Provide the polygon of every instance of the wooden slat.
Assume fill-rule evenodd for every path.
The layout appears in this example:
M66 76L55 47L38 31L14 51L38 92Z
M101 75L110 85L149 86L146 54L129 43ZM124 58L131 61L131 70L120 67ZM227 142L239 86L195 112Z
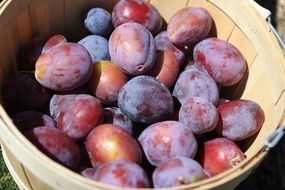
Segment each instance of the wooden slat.
M266 116L265 121L261 129L258 133L258 134L244 142L244 145L246 149L246 151L244 152L247 157L251 157L255 155L258 150L262 149L263 144L259 142L264 142L264 138L265 139L269 136L268 131L269 130L273 130L278 126L278 122L276 122L277 120L274 121L275 118L274 115L279 115L278 111L273 103L267 106L269 107L267 107L263 109Z
M19 28L23 29L24 34L21 36L30 41L32 37L39 37L45 40L52 35L59 33L64 34L64 0L51 0L49 1L45 0L42 1L38 1L34 3L27 9L22 12L18 17L18 22ZM23 41L26 42L26 40Z
M18 185L21 190L32 190L32 188L23 169L23 168L22 164L18 161L8 148L3 144L1 144L2 149L3 153L3 156L5 163L7 166L17 185Z
M49 12L50 18L49 17L50 25L50 35L59 34L64 34L64 29L65 23L64 25L65 19L65 12L64 14L65 6L65 0L50 0L48 4L49 8Z
M251 66L249 70L249 74L248 77L247 82L243 91L243 95L242 97L254 100L261 103L262 104L268 104L270 100L272 102L274 96L275 96L274 92L269 90L273 84L271 78L267 76L267 70L266 65L262 64L261 56L257 56L255 60Z
M203 7L208 10L213 19L213 26L211 31L210 32L209 36L216 36L221 39L226 40L228 39L232 32L234 28L235 24L225 13L210 2L205 0L189 0L189 2L188 6L199 7Z
M0 56L0 90L2 90L2 86L5 79L4 67L3 69L4 66L4 63L1 58ZM2 98L0 98L1 103L0 101L1 104L2 102Z
M260 63L265 65L266 73L265 77L270 78L271 82L268 90L272 91L274 95L274 101L277 102L284 90L285 83L285 79L284 77L285 73L284 66L284 56L276 39L270 31L269 27L266 21L260 15L254 7L251 6L247 0L236 1L226 0L208 0L212 2L230 16L230 17L242 31L250 40L252 44L255 48L260 57Z
M251 66L255 60L258 54L257 53L255 49L249 40L242 32L237 26L235 26L228 40L228 42L232 44L240 50L241 54L245 57L247 64L247 68L246 72L243 77L239 83L229 87L224 87L222 90L221 95L226 98L233 99L240 99L243 94L245 86L248 80L249 71Z
M250 41L238 27L236 26L230 36L228 40L228 42L232 44L239 49L242 54L245 58L247 62L248 67L249 69L251 65L255 59L257 55L257 51L256 50L253 46Z
M7 78L14 74L17 70L17 66L16 64L18 48L19 48L21 43L22 43L22 39L20 39L22 35L19 31L22 28L18 28L18 22L17 18L19 18L18 15L22 15L21 14L27 5L28 1L24 0L16 0L14 1L7 1L7 4L3 5L3 8L5 7L5 9L0 9L0 34L1 32L0 41L1 42L0 51L1 62L2 78ZM27 31L23 31L24 34Z
M11 76L14 75L13 69L12 58L11 52L9 48L9 38L7 33L3 32L2 31L2 35L0 35L0 40L1 44L0 51L0 56L3 64L2 65L4 78L6 79Z
M158 10L165 21L168 22L171 16L178 10L186 6L188 2L188 0L179 0L173 1L175 0L167 1L167 2L164 0L150 0L150 3ZM167 3L167 5L164 4Z
M18 73L18 69L17 60L18 50L21 44L19 37L20 35L20 31L19 31L16 23L14 23L8 28L7 33L8 43L9 43L7 47L5 47L9 50L11 61L12 66L13 70L13 73L16 74Z
M270 131L274 131L278 127L284 126L285 122L284 120L285 114L284 110L285 100L285 93L282 93L277 103L272 102L272 96L271 99L271 103L270 105L269 100L271 98L262 98L262 101L259 102L263 108L265 115L265 121L261 129L257 135L256 134L256 138L248 142L248 146L250 146L245 153L248 157L254 157L254 156L258 150L262 149L264 144L263 144L265 140L271 133L267 132ZM264 94L265 97L268 94ZM260 92L260 88L259 91L257 92ZM282 118L282 120L279 119ZM271 84L266 84L269 85Z
M27 0L7 0L5 5L2 6L4 7L0 9L0 16L1 14L0 21L0 30L1 34L5 29L6 31L7 26L16 20L17 16L28 6L29 1Z
M221 90L225 92L226 98L235 99L240 99L240 98L253 100L262 104L264 108L268 107L269 104L273 103L272 100L274 96L273 92L269 90L263 90L266 89L270 89L271 82L270 78L267 78L266 69L265 71L264 65L261 64L260 56L257 56L251 65L250 69L247 72L241 81L236 85L231 87L227 87ZM231 94L231 97L227 96Z
M21 44L22 47L27 44L32 40L32 36L31 23L30 18L29 11L30 10L26 9L24 11L17 16L17 21L18 31L21 31L19 32L18 33L20 38Z
M56 190L49 185L45 183L41 180L38 179L37 175L35 175L28 170L29 169L24 168L25 173L28 178L33 190ZM48 178L49 176L50 175L45 176Z
M29 9L31 22L33 36L38 36L39 34L44 37L45 37L49 36L50 32L50 7L48 6L48 2L47 0L44 0L40 1L35 1L30 7L30 11Z

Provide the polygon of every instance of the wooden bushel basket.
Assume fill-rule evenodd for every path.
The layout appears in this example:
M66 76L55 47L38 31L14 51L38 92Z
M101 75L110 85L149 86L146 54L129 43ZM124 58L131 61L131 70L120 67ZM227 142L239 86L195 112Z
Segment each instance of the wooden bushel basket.
M252 170L258 166L268 152L264 145L265 139L283 123L283 117L285 109L285 70L284 65L285 61L282 50L264 18L248 0L172 0L149 0L159 11L166 22L179 9L186 6L197 6L206 8L214 18L213 31L217 37L228 41L236 46L242 53L247 60L248 68L247 74L237 86L227 89L230 93L232 98L240 98L253 100L259 103L265 112L265 123L257 135L247 140L243 149L247 158L239 166L208 179L188 185L169 189L233 189L250 174ZM54 34L64 34L69 41L76 41L87 34L83 24L83 16L89 8L98 6L111 11L116 0L4 0L0 5L0 86L9 77L15 75L18 71L17 64L17 54L21 48L37 36L45 37ZM115 187L91 181L54 162L43 154L26 139L16 128L2 106L0 106L0 135L5 161L9 169L20 189L39 190L55 189L64 190L107 189L111 190Z

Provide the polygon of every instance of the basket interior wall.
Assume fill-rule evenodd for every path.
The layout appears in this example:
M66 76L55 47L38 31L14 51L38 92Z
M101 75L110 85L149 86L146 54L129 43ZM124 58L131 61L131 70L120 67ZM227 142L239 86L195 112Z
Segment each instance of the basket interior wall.
M191 6L201 6L206 8L210 13L214 20L211 35L228 41L237 47L242 53L246 59L248 66L247 73L240 83L234 86L223 89L223 96L233 98L241 98L253 100L259 103L265 112L266 118L264 125L258 135L252 138L243 145L247 157L250 157L259 151L266 136L277 127L280 121L280 116L284 111L285 99L283 95L285 84L283 79L276 77L269 77L275 74L279 76L281 73L272 73L269 67L280 67L277 64L264 61L263 56L261 56L264 52L260 51L238 25L222 10L209 1L203 0L188 0L168 1L166 6L164 6L164 0L149 0L159 11L166 22L174 12L182 7ZM38 38L46 39L53 34L64 34L68 40L76 42L88 33L84 28L83 21L89 8L98 6L111 11L116 0L39 0L14 0L10 2L0 14L0 88L6 79L18 73L18 64L21 64L21 60L18 60L18 51L33 39ZM277 84L284 87L277 90L272 90L272 86ZM281 70L277 68L274 70Z

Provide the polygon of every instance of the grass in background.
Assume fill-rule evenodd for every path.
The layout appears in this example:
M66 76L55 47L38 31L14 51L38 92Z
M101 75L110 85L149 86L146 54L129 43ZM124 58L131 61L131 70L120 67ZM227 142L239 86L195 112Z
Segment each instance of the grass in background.
M9 172L5 164L3 159L1 147L0 148L0 190L17 190L18 188Z

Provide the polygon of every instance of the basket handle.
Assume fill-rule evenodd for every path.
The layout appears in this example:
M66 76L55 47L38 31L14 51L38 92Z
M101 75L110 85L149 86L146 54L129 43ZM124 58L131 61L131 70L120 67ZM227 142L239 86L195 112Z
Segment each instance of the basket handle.
M248 0L251 5L256 9L267 22L269 26L271 31L272 31L280 45L283 50L285 50L285 44L284 42L272 24L271 19L271 12L267 9L263 7L257 3L253 0ZM284 135L285 133L285 125L279 127L271 134L266 138L264 144L267 150L269 150L273 148L277 145Z
M272 31L280 45L283 50L285 50L285 44L281 37L276 30L272 24L271 19L271 12L267 9L263 7L257 3L253 0L248 0L251 5L260 13L263 18L267 21L271 31Z
M281 126L283 127L279 127L271 134L265 139L265 144L264 142L266 149L268 149L269 150L273 148L277 145L284 135L285 133L285 125Z
M280 45L283 50L285 50L285 44L284 42L272 24L271 19L271 12L267 9L263 7L257 3L253 0L248 0L251 5L256 9L267 22L269 26L270 29L273 33ZM285 125L279 127L271 134L266 138L264 144L266 149L269 150L273 148L277 145L284 135L285 133Z
M267 19L267 18L271 16L271 12L267 9L263 7L257 3L253 0L248 0L251 5L254 6L254 7L262 16L266 21Z

